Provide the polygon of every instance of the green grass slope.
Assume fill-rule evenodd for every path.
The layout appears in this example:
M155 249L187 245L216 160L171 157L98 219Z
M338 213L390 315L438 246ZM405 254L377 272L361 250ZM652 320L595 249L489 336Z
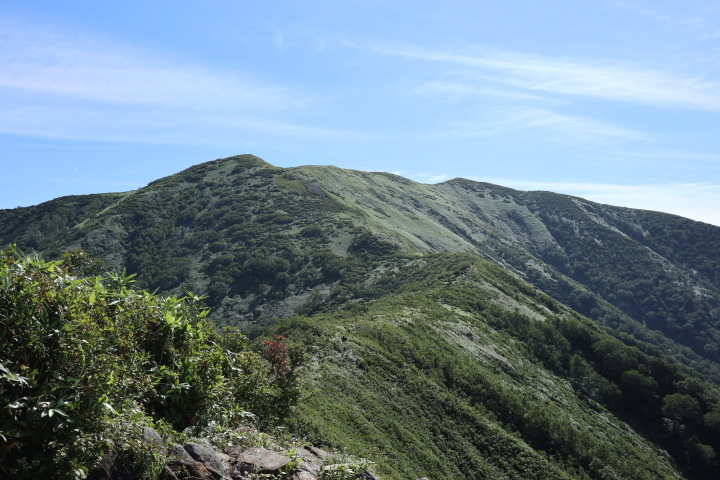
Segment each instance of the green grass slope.
M273 330L307 346L311 355L303 376L304 393L295 416L297 430L333 446L379 458L379 471L396 480L416 477L466 479L624 478L628 479L715 478L718 473L715 453L720 445L715 417L720 413L720 398L714 387L687 376L671 363L622 344L595 323L562 306L528 284L476 256L464 254L438 254L405 260L399 270L374 280L384 295L346 311L286 319ZM693 413L673 409L673 400L687 403Z
M677 359L716 380L720 380L720 331L717 326L720 319L720 253L716 247L720 241L720 228L671 215L602 205L577 198L545 192L524 192L458 178L435 186L420 184L389 174L348 171L330 167L301 167L293 170L297 175L320 186L332 198L356 214L356 222L407 251L432 252L454 251L475 253L517 273L553 297L580 312L642 342L672 350Z

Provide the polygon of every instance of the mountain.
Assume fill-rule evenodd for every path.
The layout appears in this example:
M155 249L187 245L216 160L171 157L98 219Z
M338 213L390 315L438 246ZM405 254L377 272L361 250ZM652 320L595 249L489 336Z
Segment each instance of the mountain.
M0 241L53 258L68 250L83 248L112 268L137 273L140 286L174 294L186 289L205 294L216 323L239 325L252 336L279 333L305 345L308 355L304 371L304 392L293 427L313 439L383 459L377 468L389 478L585 478L717 478L720 446L720 271L720 228L666 214L608 206L550 192L524 192L458 178L430 186L386 173L371 173L316 166L279 169L254 156L244 155L201 164L132 192L60 198L37 206L0 211Z

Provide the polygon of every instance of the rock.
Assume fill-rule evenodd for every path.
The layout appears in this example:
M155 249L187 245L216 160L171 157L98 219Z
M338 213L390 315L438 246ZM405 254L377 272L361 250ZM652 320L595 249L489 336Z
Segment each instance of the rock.
M150 427L143 427L143 439L146 443L151 444L162 444L163 442L161 437L158 432L154 429Z
M330 455L331 454L324 450L317 447L311 446L306 446L305 449L309 451L313 454L319 458L323 459L329 457Z
M161 452L163 448L163 441L161 437L158 432L154 429L150 427L144 427L143 432L143 442L149 446L153 447L159 452Z
M271 435L264 435L263 438L263 444L267 446L269 449L276 450L282 450L282 446L280 445L275 437Z
M265 449L261 447L253 447L242 452L237 458L239 463L243 463L250 466L254 469L262 472L271 473L276 472L289 463L291 459L283 456L273 451Z
M246 478L246 474L252 474L253 468L249 465L241 462L237 462L232 470L230 475L232 480L243 480Z
M166 465L163 470L159 478L159 480L178 480L178 478L172 470Z
M320 464L312 461L307 461L300 463L300 464L298 468L300 471L304 471L314 475L316 475L319 473L321 466Z
M195 460L193 458L185 449L182 445L176 443L171 445L168 452L170 459L170 464L188 465L194 463Z
M89 471L86 480L140 480L138 476L133 473L119 458L118 454L114 451L111 451L106 454L94 468Z
M239 434L243 434L253 430L253 428L249 426L241 425L239 426L233 430L233 432Z
M319 457L306 448L301 447L301 448L296 449L296 454L301 458L306 461L315 461L319 459Z
M291 478L293 480L317 480L317 475L304 471L300 470L302 471L295 472Z
M188 473L192 476L196 477L202 480L215 480L214 476L203 463L199 462L194 462L193 464L188 466Z
M209 446L195 443L189 443L184 446L184 448L187 452L195 461L203 463L205 467L224 477L227 477L227 465L223 462L219 453L213 448Z
M242 450L239 446L235 445L228 445L223 448L223 451L230 459L235 458L242 452Z

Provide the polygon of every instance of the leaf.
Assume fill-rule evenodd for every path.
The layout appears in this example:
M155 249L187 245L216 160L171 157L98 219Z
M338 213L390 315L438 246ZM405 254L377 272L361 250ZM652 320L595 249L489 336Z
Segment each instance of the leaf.
M50 412L50 416L52 416L52 412L64 417L68 417L68 414L62 410L57 408L55 409L51 409Z
M7 405L7 408L14 409L18 409L22 408L27 407L27 403L19 401L15 401Z

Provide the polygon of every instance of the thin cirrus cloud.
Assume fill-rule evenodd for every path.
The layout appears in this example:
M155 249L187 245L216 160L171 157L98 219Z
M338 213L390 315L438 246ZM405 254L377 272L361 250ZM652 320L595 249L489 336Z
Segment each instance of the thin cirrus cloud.
M704 111L720 111L720 82L659 70L643 69L607 62L575 60L514 52L488 50L482 54L471 55L426 49L404 45L374 45L374 50L381 54L452 65L468 69L471 77L473 72L484 81L491 79L498 83L534 92L543 92L565 96L581 96L621 102ZM466 93L472 93L472 87L466 87ZM461 90L456 84L455 93Z
M129 142L151 144L185 144L214 146L221 145L242 145L255 148L261 146L263 135L281 135L287 138L311 138L330 141L337 140L357 141L378 138L373 135L344 130L329 129L233 115L204 112L188 114L184 109L170 108L159 109L149 108L124 108L121 113L117 110L110 111L100 108L82 108L59 106L14 106L0 104L0 133L35 136L45 138L82 141ZM254 132L251 136L242 135L247 132Z
M461 138L512 135L523 133L525 137L533 136L538 142L593 147L628 141L648 141L653 136L636 130L619 127L603 121L572 115L568 115L545 109L529 107L502 107L487 110L479 117L454 123L449 130L437 132L435 136Z
M14 23L0 19L0 133L60 139L152 143L195 144L242 143L253 134L277 134L314 139L351 139L364 136L358 133L292 123L287 120L289 111L303 111L316 104L318 98L285 86L255 79L240 72L224 71L191 64L182 60L167 60L162 54L137 50L59 31Z
M440 95L455 99L461 99L469 97L487 97L496 99L513 100L518 100L522 101L527 100L548 101L545 97L506 88L496 88L482 87L454 81L436 80L423 83L412 91L420 95Z
M136 50L91 38L25 25L19 25L0 18L2 29L0 36L0 88L47 94L74 99L111 104L148 105L204 109L213 108L266 108L281 109L306 107L312 103L312 97L300 94L282 86L271 86L238 72L221 72L180 61L169 62L161 54Z

